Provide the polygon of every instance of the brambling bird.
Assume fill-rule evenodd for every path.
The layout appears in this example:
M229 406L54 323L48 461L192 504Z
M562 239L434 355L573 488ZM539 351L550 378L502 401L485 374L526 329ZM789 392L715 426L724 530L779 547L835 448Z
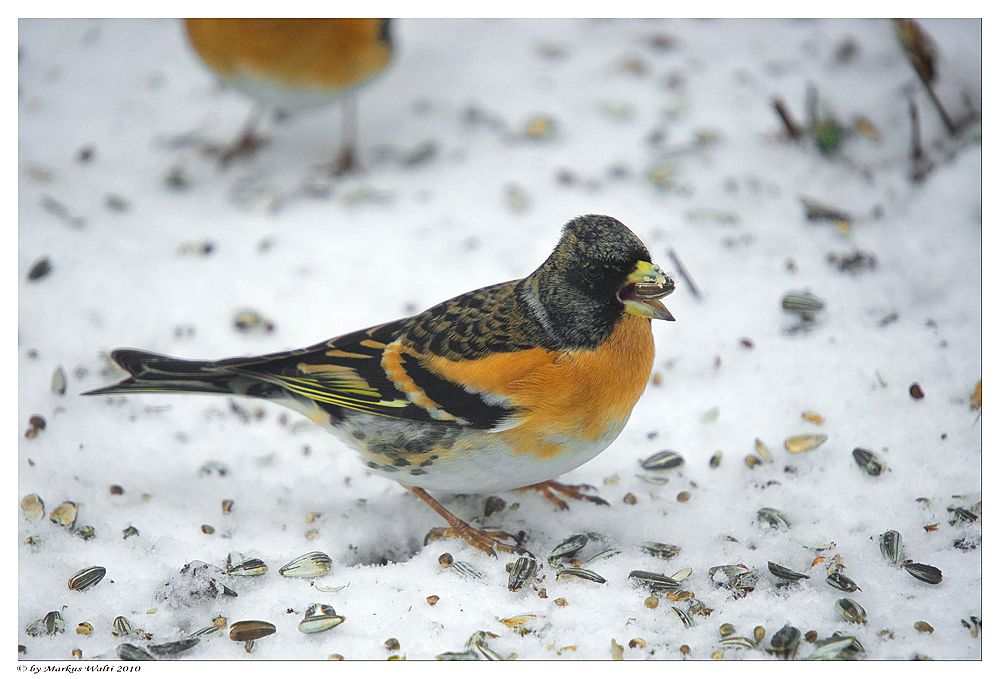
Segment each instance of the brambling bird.
M224 84L237 88L258 102L238 138L220 157L224 165L239 156L252 154L262 143L255 131L266 106L285 109L323 104L345 98L342 146L335 168L339 174L355 168L356 107L351 95L353 90L383 71L390 62L393 52L389 19L334 18L330 19L268 19L203 18L184 20L190 44L208 67L221 77Z
M464 293L418 314L351 333L302 349L255 357L205 361L184 360L132 349L115 349L110 357L131 375L125 381L86 393L176 392L241 395L271 400L299 411L355 449L371 472L398 481L442 515L451 529L433 529L428 537L457 536L487 553L523 551L506 532L476 530L436 502L427 491L477 494L532 487L564 507L553 492L607 504L553 479L581 465L608 447L621 432L650 377L654 356L651 319L675 320L658 299L671 293L675 283L654 264L646 247L624 224L608 216L588 215L568 221L552 254L529 276Z

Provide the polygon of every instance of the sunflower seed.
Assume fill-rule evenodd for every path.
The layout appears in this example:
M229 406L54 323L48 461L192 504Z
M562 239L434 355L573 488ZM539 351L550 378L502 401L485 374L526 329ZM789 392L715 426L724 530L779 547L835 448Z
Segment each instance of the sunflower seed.
M70 528L72 528L77 518L78 507L74 502L67 501L54 508L50 514L50 519L53 523Z
M606 583L606 579L594 572L586 569L570 567L561 569L556 572L556 579L577 578L587 580L601 584Z
M231 625L229 635L230 639L234 641L249 641L258 639L276 633L276 627L272 624L264 621L252 620L235 622Z
M764 507L759 510L757 514L758 520L767 523L773 528L781 528L788 529L791 525L790 520L779 510L772 508Z
M436 655L434 659L441 661L477 661L480 659L477 653L473 649L460 652L447 652Z
M641 570L634 570L629 573L628 578L636 581L650 588L653 592L664 591L678 591L680 588L680 583L662 574L655 573Z
M21 505L25 519L30 522L36 522L44 518L45 511L42 499L36 494L31 494L24 497L21 502Z
M902 548L901 534L894 530L890 530L880 535L879 540L879 545L881 553L884 558L889 564L896 565L900 560Z
M343 616L337 615L333 607L325 604L314 604L307 608L304 618L298 625L299 631L308 634L316 633L328 630L341 624L347 619Z
M652 555L666 560L675 557L680 551L680 547L663 543L651 542L644 542L639 545L640 549L645 552Z
M872 476L878 476L884 472L886 468L885 463L873 453L869 450L858 447L853 450L852 454L858 466Z
M668 450L663 450L652 455L641 461L642 468L648 471L659 471L679 468L685 463L681 455L674 451Z
M855 659L855 652L851 652L855 646L859 646L854 637L836 637L822 642L817 642L818 648L815 652L806 658L806 660L851 660Z
M227 559L225 572L230 575L243 576L257 576L266 573L268 567L259 559L255 558L247 560L243 555L238 552L230 552Z
M551 566L556 567L559 560L570 558L585 547L589 540L588 534L575 534L566 539L555 547L549 555L548 560Z
M794 571L774 562L768 561L768 570L777 577L787 580L794 581L802 579L809 579L810 576Z
M811 314L822 310L825 306L825 302L815 295L807 291L800 292L788 292L782 299L782 309L795 313L804 314Z
M901 565L912 577L932 585L941 583L943 577L941 570L933 566L920 563L908 562Z
M150 652L157 655L176 655L192 648L200 642L200 638L196 637L189 637L175 641L161 644L147 646Z
M728 636L720 641L721 645L727 648L738 648L751 649L755 647L754 641L748 638L744 637Z
M318 577L326 574L331 569L332 561L329 556L324 553L318 551L314 551L306 554L295 559L279 569L279 574L288 577Z
M130 621L123 616L117 616L112 623L113 630L112 634L115 636L127 636L133 633L133 627Z
M828 584L842 591L849 592L859 591L859 589L854 581L838 572L833 572L828 574L826 581Z
M508 583L508 590L514 592L518 591L527 584L533 581L538 572L538 564L536 560L530 557L522 556L517 559L512 565L509 576Z
M677 607L671 607L671 616L685 628L689 628L693 626L693 622L689 614L685 611Z
M58 611L51 611L42 618L31 623L26 628L26 633L31 636L52 635L64 632L64 621Z
M795 454L812 450L816 448L826 441L828 437L824 434L804 434L790 437L785 440L784 445L789 452Z
M859 624L867 623L866 612L862 606L853 600L846 598L842 598L835 601L835 610L848 622Z
M470 563L462 561L454 561L450 568L461 575L473 579L483 579L483 574L473 567Z
M131 661L149 661L156 659L140 648L128 643L123 643L116 647L116 653L119 659Z
M797 649L800 639L801 633L797 628L787 625L774 634L771 640L769 652L775 655L782 657L787 660L793 658Z
M99 566L93 566L79 571L69 578L68 583L68 587L73 590L81 591L85 591L99 583L104 577L106 573L106 568Z
M730 565L716 566L709 569L710 578L716 583L736 592L738 596L742 596L754 590L756 583L756 577L745 565L739 564L737 565ZM722 582L715 581L715 573L722 572L726 577L726 581Z

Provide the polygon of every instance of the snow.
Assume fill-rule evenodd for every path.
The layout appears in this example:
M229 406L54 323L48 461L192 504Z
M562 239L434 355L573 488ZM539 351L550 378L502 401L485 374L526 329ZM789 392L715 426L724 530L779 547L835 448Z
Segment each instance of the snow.
M981 659L983 642L961 623L982 615L982 522L950 524L950 505L970 508L982 499L982 422L969 400L982 374L982 153L976 124L950 139L885 20L476 20L398 20L398 53L390 70L359 92L361 174L332 180L316 168L337 153L341 109L335 105L264 124L271 143L254 158L222 170L200 147L235 135L250 107L240 94L222 89L187 47L176 20L20 20L18 26L18 497L41 495L47 517L32 524L18 511L18 658L25 661L116 658L112 621L122 615L161 644L211 625L213 619L270 621L278 628L250 654L226 637L206 639L179 657L190 659L434 658L486 630L490 649L522 659L608 659L615 639L627 659L708 658L721 648L719 626L729 621L743 637L762 625L767 637L755 650L724 649L724 658L763 658L771 636L786 624L827 637L838 630L858 637L866 659ZM614 445L559 481L593 484L610 507L578 502L562 513L536 493L500 492L508 506L485 523L526 533L539 561L571 534L596 532L620 554L589 564L607 583L561 578L545 563L542 583L508 592L505 565L455 540L422 543L440 517L400 486L368 473L339 441L277 404L195 396L80 397L79 393L116 380L105 353L125 345L194 359L249 355L294 348L412 313L466 290L528 274L549 254L565 221L584 213L612 214L635 230L679 287L665 302L678 321L655 323L655 376ZM977 20L924 20L941 56L938 94L955 118L964 113L963 93L981 109L981 23ZM821 115L870 120L880 138L851 134L832 156L789 140L771 102L778 96L802 125L808 84L817 88ZM167 585L192 561L221 567L234 549L269 565L265 576L223 579L239 596L191 601ZM654 610L627 575L636 568L670 575L692 567L684 587L714 612L683 629L663 596ZM903 536L904 557L942 569L943 583L927 585L881 559L876 539L891 528ZM665 448L680 452L686 463L659 486L639 479L639 460ZM910 96L919 108L923 146L935 166L923 182L910 181ZM315 579L282 578L279 567L314 549L332 557L332 571ZM709 567L744 563L758 579L745 598L712 583ZM347 621L330 631L306 636L295 628L312 603L330 604ZM783 294L806 289L827 302L811 325L780 309ZM97 536L87 541L49 521L49 512L66 499L80 504L77 526L92 525ZM806 221L802 197L847 212L853 217L846 236L829 221ZM85 593L68 590L67 578L92 564L107 567L106 579ZM861 590L847 595L823 582L836 555ZM64 634L31 637L24 628L55 609L66 622ZM859 250L875 256L875 268L844 273L827 260ZM238 332L232 318L248 307L273 323L274 331ZM485 497L440 497L459 517L482 517ZM887 461L889 472L865 475L850 455L860 445ZM833 607L845 595L867 609L867 625L849 625ZM793 455L782 444L789 435L827 434L817 449ZM648 540L678 545L681 554L665 562L638 549ZM785 587L766 569L769 560L811 576ZM784 511L792 527L778 531L756 519L762 506ZM484 574L476 581L438 564L444 551ZM524 636L498 621L521 613L540 616ZM524 130L537 117L554 121L550 137L531 139ZM28 270L45 255L53 266L48 276L28 282ZM757 437L774 460L748 468ZM21 436L36 412L48 425L32 439ZM50 389L57 365L68 375L65 396ZM429 141L435 153L422 162L407 162ZM674 251L702 296L679 276ZM108 207L109 195L127 201L124 211ZM822 426L802 419L805 410L821 414ZM170 189L166 178L180 173L185 186ZM88 637L74 631L85 620L95 628ZM817 650L802 640L797 658ZM853 57L836 56L850 41ZM911 398L914 381L927 396Z

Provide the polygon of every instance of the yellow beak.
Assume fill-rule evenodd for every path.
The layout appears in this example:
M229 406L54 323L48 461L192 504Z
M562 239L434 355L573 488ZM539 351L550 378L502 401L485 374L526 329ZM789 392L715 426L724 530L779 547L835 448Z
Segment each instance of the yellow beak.
M673 321L676 319L658 299L672 293L675 287L673 281L663 274L662 270L656 265L650 262L640 261L634 270L626 279L627 284L619 293L619 298L625 308L626 313L652 319Z

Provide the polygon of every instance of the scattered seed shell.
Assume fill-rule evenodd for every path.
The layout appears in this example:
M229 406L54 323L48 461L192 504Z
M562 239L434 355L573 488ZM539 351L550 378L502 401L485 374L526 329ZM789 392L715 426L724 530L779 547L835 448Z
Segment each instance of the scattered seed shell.
M45 513L44 504L41 498L36 494L31 494L24 497L21 501L21 507L23 511L24 518L30 522L36 522L44 518Z
M256 558L246 559L238 552L230 552L227 557L226 568L225 570L227 574L237 576L256 576L263 575L268 569L262 560Z
M822 310L825 306L825 302L815 295L807 291L789 292L782 299L782 309L795 313L804 314L811 314Z
M77 518L78 507L74 502L67 501L56 507L50 514L50 519L53 523L70 528L72 528Z
M279 574L286 577L307 577L305 578L318 577L324 575L330 571L332 563L331 559L326 553L315 551L306 554L295 559L279 569Z
M802 413L802 417L807 421L811 422L818 425L822 425L825 421L823 417L817 413L811 411L807 411Z
M773 461L773 457L767 447L760 438L755 438L755 449L761 460L769 462Z
M722 451L716 451L711 457L709 461L710 468L717 468L720 466L723 456Z
M96 585L103 579L106 574L106 568L99 566L92 566L79 571L69 578L68 583L68 587L72 590L81 591L85 591Z
M589 536L586 534L577 534L571 536L560 543L553 549L548 558L549 564L555 567L560 559L568 559L584 548L589 541Z
M62 366L58 365L54 371L52 376L51 387L53 392L59 395L63 395L66 393L67 383L66 374Z
M941 570L933 566L920 563L909 562L902 564L903 569L913 577L929 584L935 585L941 583L943 578Z
M781 528L785 529L790 528L791 524L789 519L780 511L774 508L764 507L759 510L757 514L757 519L768 524L773 528Z
M787 660L793 658L797 649L800 640L801 632L796 628L790 625L786 625L776 633L771 639L769 652L775 655L782 657Z
M64 621L58 611L50 611L41 619L32 622L26 628L26 633L31 636L52 635L64 632Z
M745 462L748 468L752 469L762 464L763 464L762 460L758 457L754 455L747 455L745 458Z
M887 467L884 462L869 450L858 447L853 450L852 454L858 466L860 467L871 476L878 476L882 474Z
M796 454L809 451L818 447L829 438L824 434L806 434L789 437L785 440L784 444L786 449L791 453Z
M530 557L522 556L517 559L512 565L509 576L508 583L508 590L514 592L519 591L524 585L533 581L538 572L538 564L536 560Z
M92 624L88 622L80 622L76 628L76 633L80 635L88 635L92 634L94 629Z
M663 543L651 542L644 542L639 545L640 549L645 552L652 555L666 560L675 557L680 551L680 547Z
M685 611L677 607L671 607L670 615L685 628L689 628L693 626L693 622L689 614Z
M859 589L856 583L849 578L838 572L834 572L827 574L826 583L842 591L849 592L859 591Z
M756 646L754 640L745 637L737 636L726 636L725 638L721 639L719 643L726 648L736 648L751 649Z
M339 625L345 621L345 617L337 614L332 606L317 603L312 605L307 609L304 617L298 626L299 631L308 634L323 632Z
M934 629L931 625L924 621L918 621L914 624L914 628L920 632L927 633L933 633Z
M138 647L128 643L123 643L116 647L115 651L119 659L130 661L149 661L156 659L145 651Z
M468 562L460 561L454 561L451 566L451 569L458 573L462 576L473 579L483 579L484 575Z
M680 583L662 574L641 570L634 570L629 573L628 578L636 581L650 588L654 593L660 591L678 591L680 588Z
M601 584L606 583L606 579L591 570L580 568L571 567L561 569L556 572L556 579L577 578L582 579Z
M863 624L867 623L866 612L862 606L856 602L848 598L842 598L835 601L835 609L847 622L859 624Z
M669 450L663 450L652 455L641 461L642 468L648 471L660 471L679 468L684 464L684 459L679 453Z
M249 641L258 639L276 633L276 627L272 624L264 621L252 620L234 622L230 628L229 636L232 641Z
M153 645L147 645L148 650L156 655L177 655L192 648L202 640L198 637L193 636L182 639L176 641Z
M774 575L779 578L791 581L796 581L802 579L809 579L810 576L794 571L774 562L768 561L768 570Z
M894 565L898 564L900 560L902 551L902 543L900 533L894 530L890 530L880 535L879 540L879 546L882 556L889 564Z

